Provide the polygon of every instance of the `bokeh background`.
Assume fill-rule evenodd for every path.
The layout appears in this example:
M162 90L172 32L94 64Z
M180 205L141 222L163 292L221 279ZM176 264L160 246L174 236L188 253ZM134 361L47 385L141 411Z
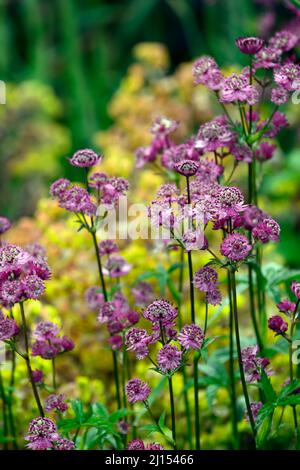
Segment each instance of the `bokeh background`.
M203 87L194 87L191 70L193 60L203 54L213 55L225 72L241 68L246 62L234 44L235 37L255 34L266 38L286 27L300 34L300 14L291 1L273 0L0 0L0 77L7 85L7 103L0 106L0 214L13 220L13 228L7 237L8 241L23 245L38 241L46 248L53 274L44 302L32 302L29 308L30 322L46 319L61 323L65 332L74 339L76 347L72 356L62 357L57 365L61 390L69 397L78 397L86 404L91 400L105 401L107 384L112 383L110 356L103 330L96 323L96 312L90 312L84 300L85 289L96 283L95 265L89 239L82 231L77 235L73 219L61 211L49 197L49 186L56 178L64 177L80 181L83 174L68 163L67 157L80 148L91 147L104 154L101 170L113 175L127 177L131 183L130 199L135 202L149 202L163 179L149 168L135 169L135 149L150 142L149 127L152 119L161 114L182 122L175 138L180 141L195 131L200 124L220 113L217 102ZM289 102L285 107L290 126L280 134L276 156L264 165L265 176L261 188L261 206L282 224L281 241L269 249L266 275L272 295L270 306L280 299L279 284L289 284L300 265L299 235L300 221L300 157L299 140L300 106ZM221 357L227 340L220 339L219 351L212 353L208 368L204 372L203 387L214 384L207 389L202 412L206 423L204 442L206 448L226 448L226 434L230 441L229 401L226 373ZM145 273L145 258L156 296L172 297L172 281L164 269L171 262L167 254L153 250L150 258L148 244L121 242L122 253L133 268L127 281L127 292L130 297L130 285ZM16 397L21 430L32 417L34 405L28 398L26 371L21 365L17 370L17 382L20 386ZM222 336L226 330L228 310L226 305L215 310L211 320L214 335ZM282 385L286 369L280 346L273 350L277 355L273 362L283 373L274 379L275 385ZM243 293L247 285L240 283L239 304L244 313L247 309L247 300ZM50 373L50 365L35 358L34 366ZM137 375L144 377L146 364L138 363L136 367ZM245 174L238 174L238 185L246 186ZM181 394L182 386L179 380L175 389ZM24 399L29 413L23 416ZM197 307L202 315L203 305L198 301ZM158 378L150 378L154 385Z

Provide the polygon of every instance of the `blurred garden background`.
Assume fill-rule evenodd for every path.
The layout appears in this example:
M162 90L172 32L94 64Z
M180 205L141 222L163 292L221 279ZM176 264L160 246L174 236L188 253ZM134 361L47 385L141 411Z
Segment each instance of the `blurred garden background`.
M111 373L110 355L99 355L99 346L105 334L96 324L95 313L89 311L84 299L85 290L96 283L93 255L87 235L81 232L75 235L73 218L65 215L49 197L49 186L55 179L63 177L82 182L82 172L66 160L78 149L88 147L105 154L100 171L128 178L131 184L131 201L136 202L150 202L162 181L161 176L148 168L136 169L135 149L150 142L149 126L156 116L163 115L182 122L176 134L178 142L185 139L203 123L219 113L218 103L205 88L193 86L192 61L204 54L212 55L224 71L233 71L246 65L247 60L233 43L238 36L255 35L265 38L286 27L300 36L300 11L296 2L280 0L0 0L0 79L6 83L7 90L6 105L0 105L0 214L12 220L13 228L6 237L10 242L25 245L39 241L46 249L54 276L47 286L46 301L30 303L31 318L59 320L77 345L71 358L62 356L57 365L63 392L69 397L79 397L86 403L95 398L105 400L105 372ZM272 262L282 264L285 273L300 266L299 234L300 224L300 150L299 145L300 105L290 102L284 108L290 125L279 135L279 147L274 158L264 165L265 175L262 183L261 204L281 225L281 241L270 249ZM148 250L147 243L122 243L123 255L133 267L126 292L131 295L129 286L144 273ZM215 440L223 436L223 419L228 398L222 383L206 398L210 404L219 393L214 418L218 422L211 437L209 420L203 445L214 449ZM169 256L154 251L146 269L157 270L154 286L156 295L169 296L173 286L162 267ZM276 285L284 279L287 285L291 280L281 271L282 277L274 281L274 298L279 298ZM26 371L19 367L16 380L26 386ZM215 326L214 334L222 334L222 322ZM239 185L246 187L245 175L240 174ZM248 299L240 297L239 302L245 307ZM36 368L44 362L35 357ZM25 397L17 394L20 405ZM143 370L145 365L138 363L137 368ZM215 317L223 313L220 307Z

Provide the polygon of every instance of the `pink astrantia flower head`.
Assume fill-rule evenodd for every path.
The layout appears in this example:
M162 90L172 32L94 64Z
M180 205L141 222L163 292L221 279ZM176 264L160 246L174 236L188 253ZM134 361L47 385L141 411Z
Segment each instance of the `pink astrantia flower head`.
M65 402L65 396L62 394L51 394L46 398L45 403L45 412L49 412L53 410L61 412L65 412L68 408L68 406Z
M66 190L70 188L71 184L71 183L68 179L62 178L57 180L50 186L50 193L53 198L61 198L63 194Z
M37 383L37 384L42 382L44 377L44 375L42 371L38 369L32 371L32 376L35 383Z
M124 276L128 274L132 267L130 264L125 261L125 259L120 256L114 256L108 258L104 266L103 271L104 274L109 276L112 278L118 278Z
M271 144L268 142L262 142L259 146L255 152L256 159L262 162L270 160L273 156L276 149L277 148L275 144Z
M160 323L163 325L168 325L174 321L178 314L177 309L170 304L167 300L155 300L144 310L143 314L144 318L148 319L153 323Z
M174 165L174 169L180 174L184 176L189 177L194 176L197 172L199 167L198 163L192 160L184 160L180 162L179 162Z
M269 41L269 46L277 50L282 53L282 52L286 52L294 48L298 42L299 40L297 36L290 31L286 30L284 30L277 32Z
M229 103L238 102L248 103L249 105L253 105L257 103L259 99L259 94L257 89L253 85L249 85L249 81L247 77L242 74L238 75L234 73L223 81L221 90L220 91L220 102L225 104Z
M104 298L103 294L99 291L99 287L97 286L93 286L89 288L88 288L85 293L85 299L89 308L92 310L98 310L100 307L104 302Z
M288 91L293 91L299 89L300 77L300 65L290 62L283 65L279 68L274 71L274 79L278 86L283 88Z
M60 327L57 325L49 321L43 321L38 323L35 329L34 333L34 337L39 340L50 340L57 336L60 331Z
M78 151L71 157L69 161L70 161L71 165L78 167L84 168L88 168L94 166L100 162L102 158L102 156L97 154L93 150L89 149L83 149Z
M293 281L291 285L291 290L294 295L295 295L298 300L300 300L300 283L296 281Z
M196 137L195 148L203 152L213 152L220 148L229 146L229 145L234 139L234 135L232 131L229 127L227 121L219 118L216 118L200 126L198 133Z
M160 450L164 450L164 447L160 444L153 442L151 443L150 443L146 446L146 450L156 450L154 451Z
M93 189L100 190L106 183L108 179L108 177L105 173L101 172L95 172L89 177L89 181L88 183L89 187Z
M246 236L241 234L235 233L237 234L232 234L228 235L224 240L221 245L221 251L222 255L226 256L230 261L241 261L247 258L252 248Z
M194 62L192 71L195 85L202 84L213 90L218 90L220 87L223 78L220 70L216 62L212 57L206 56L202 56Z
M11 228L11 224L9 220L9 219L5 218L7 217L0 216L0 235L1 235L7 231Z
M280 227L278 223L274 220L270 218L266 218L261 221L253 228L252 233L253 236L255 240L258 240L262 242L262 243L266 243L270 241L277 241L279 240L280 232Z
M240 37L236 39L235 43L242 53L249 55L253 55L259 52L262 48L265 42L261 39L256 37Z
M154 120L151 127L150 132L156 136L164 137L175 131L178 127L178 122L172 119L161 116Z
M140 439L134 439L128 443L127 449L130 450L145 450L145 446L144 442Z
M57 432L57 428L54 422L49 418L39 417L34 419L30 422L28 434L25 438L30 443L26 446L33 450L44 450L53 448L53 441L54 441L60 438L59 434Z
M99 243L99 252L101 256L108 255L110 255L119 251L119 249L116 243L111 240L104 240Z
M157 360L159 368L163 373L169 373L175 370L180 366L182 358L182 353L177 347L173 345L167 344L160 349L157 356Z
M184 349L193 349L197 350L201 348L203 344L204 338L204 334L202 329L197 325L193 324L188 324L190 325L185 325L181 330L178 336L178 340L181 345Z
M268 326L270 330L274 331L277 335L281 335L285 333L287 331L288 327L288 326L287 322L284 321L281 316L277 315L273 315L275 316L270 317L268 321Z
M194 275L194 285L195 287L203 292L208 292L213 289L214 289L217 284L218 278L217 272L212 268L208 266L199 269Z
M63 438L59 438L59 439L55 441L54 446L54 450L58 450L65 451L75 450L75 446L74 442L68 439Z
M142 381L138 378L134 378L134 379L129 380L126 385L126 392L127 398L129 403L133 404L139 401L146 401L151 391L151 390L147 383Z
M296 303L292 302L288 299L284 299L277 304L277 307L280 312L284 313L288 316L289 316L294 313L296 307Z
M128 351L133 351L136 355L137 359L143 359L148 355L149 351L149 345L153 340L152 336L148 335L147 331L144 329L133 327L126 332L125 343Z
M255 55L255 59L254 64L255 69L264 68L273 68L278 66L280 59L281 53L278 49L271 47L264 47Z
M87 190L77 185L73 185L72 187L66 190L61 193L59 199L59 203L60 207L68 211L76 213L82 213L86 214L90 216L96 214L96 206L92 200Z
M254 346L249 346L242 349L242 360L245 373L245 377L247 382L251 383L255 381L260 380L262 369L268 374L272 373L268 370L266 370L269 364L269 359L258 356L258 346L256 345Z
M289 94L287 90L281 86L279 86L277 87L272 89L271 94L271 100L274 104L281 105L282 105L288 102Z
M5 317L0 311L0 341L5 341L9 340L15 336L19 333L19 328L14 319L13 318Z

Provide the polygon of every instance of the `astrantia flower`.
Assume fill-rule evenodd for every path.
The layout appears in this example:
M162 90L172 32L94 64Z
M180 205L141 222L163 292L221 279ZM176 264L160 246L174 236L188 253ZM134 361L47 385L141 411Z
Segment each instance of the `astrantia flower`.
M70 161L71 165L78 167L84 168L88 168L94 166L100 162L102 157L94 152L93 150L89 149L83 149L78 151L71 157L69 161Z
M262 243L266 243L269 241L278 241L279 239L280 231L280 227L278 223L274 220L270 218L266 218L261 221L253 228L252 233L253 237L257 240L261 241Z
M250 253L252 248L246 236L237 233L235 234L231 234L226 237L222 243L220 250L222 254L232 261L241 261L245 259Z
M88 184L90 188L99 190L100 189L105 185L108 179L108 177L105 173L101 172L95 172L89 178L89 180Z
M10 339L17 335L19 331L19 327L18 326L13 318L5 317L0 311L0 341L5 341Z
M22 291L25 296L25 299L31 299L38 300L44 292L45 290L45 285L42 279L38 276L34 274L27 274L21 281L21 285Z
M290 62L283 65L279 68L274 71L274 79L277 84L288 91L293 91L298 89L300 81L300 65Z
M70 188L71 184L71 182L67 179L62 178L57 180L50 186L50 193L53 198L61 198L63 193L68 189Z
M243 223L244 227L248 230L252 230L260 221L266 218L266 214L260 209L257 206L253 205L248 205L244 210L243 215L242 213Z
M142 168L145 164L155 160L157 155L157 152L153 145L148 146L140 147L136 150L135 154L136 158L136 167L138 168Z
M271 100L274 104L281 105L285 104L288 101L289 95L288 91L284 88L280 86L280 87L273 88L271 92Z
M59 411L60 412L64 412L68 409L68 405L64 402L65 398L66 397L62 394L51 394L46 398L45 403L45 411L49 412L53 410Z
M120 256L116 256L112 257L109 257L106 262L103 269L103 274L108 275L112 278L118 278L124 276L128 274L132 267L129 263L127 263L125 259Z
M111 240L104 240L99 243L99 252L101 256L108 255L115 253L116 253L120 250L119 249L116 243Z
M130 450L145 450L145 446L144 442L140 439L134 439L128 443L127 449Z
M96 206L93 202L87 190L77 185L73 185L70 189L65 190L59 197L59 205L68 211L76 213L83 213L91 216L96 214Z
M222 147L228 146L234 139L234 135L227 123L216 117L215 119L204 124L200 126L196 139L195 143L195 147L200 150L204 152L212 152Z
M38 323L33 334L36 339L41 340L50 340L57 336L60 331L60 328L55 324L49 321L43 321Z
M253 158L253 153L249 147L245 144L238 143L234 143L230 148L230 151L237 161L243 161L248 163L252 163L251 162Z
M283 313L287 314L288 316L293 313L294 313L296 306L296 304L288 299L287 299L280 301L277 305L278 310Z
M41 383L43 380L44 375L42 371L38 369L32 371L32 376L35 383Z
M263 162L271 159L273 156L276 149L277 148L275 144L271 144L268 142L262 142L259 146L257 150L255 151L255 155L257 160Z
M199 269L194 275L194 285L195 287L203 292L208 292L213 289L214 289L216 285L218 280L218 276L216 271L212 268L208 266Z
M113 351L114 350L118 350L122 348L123 344L123 337L120 335L113 335L112 337L111 335L108 341Z
M206 302L211 305L216 306L216 305L220 305L222 301L222 298L221 291L216 287L206 293Z
M164 447L161 445L157 443L153 442L151 443L150 443L146 446L146 450L164 450Z
M118 203L120 197L126 193L129 188L129 184L127 180L123 178L115 177L110 177L106 182L101 189L101 200L103 204L111 205L114 204L114 205Z
M271 47L263 47L255 56L255 60L254 65L256 69L261 68L273 68L277 66L280 60L281 53L278 49Z
M202 84L206 86L210 89L217 90L219 89L223 78L220 70L216 62L212 57L206 56L202 56L193 63L193 67L192 71L195 85Z
M173 322L176 317L177 317L178 313L177 309L172 306L167 300L155 300L144 310L143 315L146 319L150 320L153 323L160 323L163 325L167 325Z
M266 369L269 364L269 358L263 358L258 356L258 346L256 345L254 346L250 346L242 349L242 360L245 373L245 377L247 382L251 383L257 380L260 380L261 376L261 371L264 370L268 374L270 374L270 371Z
M286 332L288 328L288 324L278 315L273 315L275 316L270 317L268 321L268 327L278 335L280 335Z
M104 298L103 294L99 291L99 287L97 286L93 286L89 288L88 288L85 293L85 297L88 307L92 310L98 310L100 307L104 302Z
M255 37L240 37L235 40L235 43L242 53L250 55L254 55L262 49L264 42L262 39Z
M0 216L0 235L1 235L7 231L11 228L11 224L9 220L9 219L5 218L7 217Z
M148 282L141 281L134 286L131 291L133 296L135 300L135 304L140 307L144 307L150 302L153 300L153 289L151 285L152 284L146 283Z
M56 440L54 446L54 450L70 451L75 449L75 445L74 442L68 439L63 438L59 438L61 439Z
M252 402L250 405L251 410L254 421L256 421L259 411L262 408L263 404L262 402ZM249 417L247 411L245 413L245 417L248 422L249 422Z
M128 400L128 402L132 404L137 402L139 401L143 401L147 400L148 397L151 391L151 390L147 383L142 381L138 378L134 378L134 379L129 380L126 385L126 393Z
M291 285L291 290L294 295L295 295L298 300L300 300L300 283L296 281L293 281Z
M57 326L50 322L40 322L37 326L34 335L37 340L33 343L32 348L32 356L39 356L45 359L52 359L58 355L71 350L75 347L73 341L66 336L60 337L58 336L59 330Z
M174 169L180 174L184 176L189 177L195 175L197 172L199 167L198 163L192 160L184 160L174 165Z
M244 209L244 198L242 193L238 187L231 186L220 187L220 188L217 194L216 201L217 205L219 209L218 219L224 219L229 217L231 218L235 217L240 212Z
M149 345L152 341L152 337L149 335L145 329L137 328L133 327L135 328L131 328L126 332L125 343L128 351L132 351L135 352L137 359L143 359L148 355L149 351Z
M182 358L182 352L175 346L168 344L167 344L160 349L157 355L157 360L159 368L162 372L167 373L168 373L176 369L180 366Z
M193 324L188 324L190 325L185 325L181 330L178 336L178 340L182 347L186 349L194 349L196 350L201 348L203 344L204 336L203 330L197 325Z
M269 46L275 49L276 49L281 52L286 52L294 48L295 46L298 42L299 41L297 36L290 31L286 30L285 30L277 32L269 41Z
M259 99L259 94L257 89L253 85L249 85L249 81L247 77L243 75L232 74L229 78L224 79L220 93L220 102L222 103L243 102L248 104L253 105L257 103Z
M26 436L30 438L37 437L48 437L52 439L53 438L57 437L57 428L55 424L50 418L42 417L37 417L31 421L29 427L28 436Z
M153 134L157 136L166 136L175 131L178 127L178 122L172 119L164 117L160 117L156 118L152 124L150 131Z
M99 312L97 319L98 319L99 323L106 323L110 320L111 320L115 312L116 308L116 306L114 302L113 301L109 301L100 305Z

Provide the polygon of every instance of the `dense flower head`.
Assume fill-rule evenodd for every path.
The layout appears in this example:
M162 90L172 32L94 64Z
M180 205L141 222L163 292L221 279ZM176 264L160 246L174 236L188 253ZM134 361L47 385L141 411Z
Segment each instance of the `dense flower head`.
M127 449L130 450L145 450L145 446L144 442L140 439L132 439L128 444Z
M219 90L223 78L219 68L216 62L212 57L208 56L202 56L194 62L192 71L195 85L202 84L210 89L215 90Z
M156 194L157 200L166 200L167 202L171 202L176 201L178 196L180 192L176 185L172 183L164 183L159 189Z
M270 218L266 218L261 221L253 228L252 232L253 238L262 242L262 243L266 243L270 241L278 241L279 239L280 231L280 227L278 223L274 220Z
M108 331L113 335L120 333L123 329L127 328L138 322L139 318L138 313L132 310L124 296L119 292L114 294L113 300L105 302L101 305L99 309L99 313L97 318L99 323L103 323L107 324Z
M220 102L225 104L229 103L238 102L249 103L247 104L253 105L257 103L259 99L259 94L257 89L253 85L249 85L249 81L247 77L242 74L238 75L234 73L229 77L222 82L222 86L220 92Z
M136 167L138 168L142 168L145 164L156 160L157 154L156 148L152 145L148 146L139 147L136 151L135 153L136 161Z
M180 366L182 358L182 353L177 347L173 345L167 344L160 349L157 355L157 362L160 370L165 373L169 373L175 370Z
M299 40L297 36L290 31L288 30L284 30L277 32L269 41L269 46L281 52L286 52L294 48L298 42Z
M7 231L11 228L11 224L8 218L4 217L5 216L0 216L0 235L1 235Z
M43 417L39 417L34 419L30 422L29 429L29 433L28 435L33 437L36 436L41 437L56 436L57 428L55 424L50 418Z
M135 300L135 304L140 307L144 307L152 301L154 295L152 285L144 281L141 281L135 285L131 290L132 294L133 295Z
M128 274L132 267L129 263L127 263L125 259L120 256L112 256L114 257L109 257L106 261L104 265L103 272L105 275L109 275L112 278L118 278L124 276Z
M43 381L44 375L42 371L38 369L32 371L32 376L35 383L41 383Z
M221 292L217 287L213 289L212 289L206 293L206 302L209 304L214 306L219 305L222 303L222 297Z
M109 205L116 205L118 202L120 197L128 191L129 187L129 183L126 179L119 177L109 177L101 189L101 203Z
M99 291L99 287L97 286L92 286L86 290L85 295L85 299L88 306L91 310L98 310L100 307L104 302L104 298L103 294Z
M269 329L273 331L278 335L284 334L287 330L288 329L288 325L287 322L284 321L281 316L277 315L273 315L275 316L270 317L268 321L268 325Z
M251 383L255 381L260 380L261 375L261 371L264 370L268 374L270 374L270 371L265 369L269 366L269 359L258 356L258 346L256 345L254 346L250 346L242 349L242 360L245 373L245 377L247 382Z
M238 213L244 210L244 198L242 193L239 188L232 186L223 186L225 187L220 186L219 190L216 197L216 204L218 208L217 214L217 218L222 220L228 218L228 217L232 218L238 215Z
M294 313L296 307L296 303L292 302L288 299L283 299L285 300L280 301L277 305L278 310L283 313L287 314L288 316Z
M250 253L252 248L246 236L241 234L236 233L234 234L227 235L221 245L221 251L222 255L226 256L230 261L241 261L245 259Z
M204 335L203 331L198 325L192 324L188 324L183 327L180 332L178 336L178 340L182 347L186 349L194 349L196 350L201 348L203 344L204 339Z
M137 378L136 378L129 380L126 385L126 392L127 398L129 403L133 404L139 401L143 401L147 400L148 397L151 391L151 390L148 384Z
M263 405L263 403L261 402L253 402L249 404L251 405L250 406L251 410L254 421L256 421L258 414ZM248 422L249 422L249 418L247 410L245 413L245 417Z
M60 330L55 324L45 321L47 322L40 322L37 326L33 334L36 339L32 346L32 356L39 356L45 359L52 359L58 355L71 350L75 347L73 341L66 336L58 336Z
M289 95L287 90L281 86L279 86L274 88L273 88L271 92L271 100L274 104L281 105L285 104L288 101Z
M99 243L99 252L101 256L108 255L115 253L116 253L120 250L119 249L116 243L111 240L107 239L109 240L104 240Z
M143 359L148 355L149 351L149 344L153 342L153 338L148 333L145 329L133 327L129 329L126 333L125 339L125 343L128 351L132 351L135 352L137 359Z
M271 159L273 156L276 149L277 148L275 144L271 144L268 142L261 142L261 143L255 152L256 159L261 162L263 162Z
M281 52L277 49L273 47L263 47L255 56L255 58L254 65L256 69L263 68L273 68L278 66L280 60Z
M61 198L63 194L66 190L70 188L71 184L71 183L68 179L62 178L61 178L52 183L52 184L50 187L50 193L53 198Z
M78 167L84 168L88 168L94 166L100 162L102 157L90 149L81 149L83 150L79 150L70 158L69 162L70 160L71 165Z
M282 87L288 91L293 91L298 89L300 80L300 65L290 62L283 65L279 68L274 71L274 79L278 86Z
M178 314L177 309L170 304L168 300L155 300L144 310L143 315L146 319L150 320L153 323L160 323L165 326L168 325L174 321Z
M182 237L182 242L184 245L186 251L199 250L208 248L207 247L207 240L204 236L203 230L196 229L191 229L186 231L185 231Z
M230 151L237 161L242 161L247 163L251 163L253 159L253 153L249 146L243 143L241 143L235 142L234 144L230 146Z
M216 118L200 126L196 139L195 143L195 147L200 150L204 152L212 152L222 147L227 147L234 139L234 135L231 129L230 129L226 120L218 118Z
M300 282L294 281L293 281L291 285L291 290L294 295L295 295L298 300L300 300Z
M156 118L152 124L150 131L150 132L156 136L162 136L164 137L175 131L178 127L179 123L176 121L172 119L165 117L161 116Z
M195 287L204 292L208 292L213 289L214 289L218 281L218 275L216 271L212 268L208 266L199 269L194 275L194 283Z
M151 443L150 443L146 446L146 450L164 450L164 448L161 444L153 442Z
M19 328L17 324L14 319L3 315L1 311L0 312L0 341L6 341L11 339L18 334L19 330Z
M76 213L83 213L91 216L96 214L96 206L92 200L87 190L77 185L73 185L68 189L62 192L59 197L59 203L60 207L68 211Z
M199 164L196 162L192 160L184 160L179 162L174 165L174 169L180 174L187 177L194 176L197 172L199 168Z
M243 225L247 230L251 230L261 221L266 218L266 213L264 213L261 209L254 205L249 205L244 208L244 210L242 216L243 221Z
M45 411L48 412L55 410L60 412L64 412L68 409L68 405L65 402L65 396L62 394L51 394L46 398L45 403Z
M250 55L254 55L255 54L261 50L264 44L263 40L257 37L240 37L236 39L235 43L242 53Z
M94 189L99 190L105 185L108 179L108 177L105 173L101 172L94 172L89 178L88 184L90 188Z
M55 441L54 450L70 451L75 449L75 445L74 442L68 439L64 438L61 438Z

